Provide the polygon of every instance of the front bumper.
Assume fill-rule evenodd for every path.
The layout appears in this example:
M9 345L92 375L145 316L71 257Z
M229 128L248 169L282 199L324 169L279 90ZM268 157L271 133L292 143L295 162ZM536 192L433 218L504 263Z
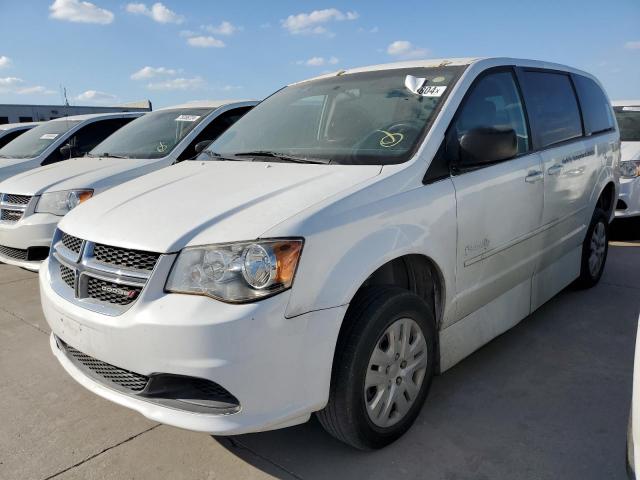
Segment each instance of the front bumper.
M130 309L118 316L104 315L70 303L54 292L50 286L49 270L46 266L40 270L40 285L43 310L52 330L51 349L67 372L82 385L100 396L137 411L152 420L187 429L221 435L239 434L274 429L301 423L307 420L311 413L325 407L328 396L335 343L346 306L308 313L288 319L284 315L289 296L289 291L253 304L231 305L204 297L178 294L166 294L156 288L145 291ZM204 413L160 405L140 396L117 391L89 376L73 364L56 342L54 335L81 352L114 366L143 375L163 373L207 379L218 384L235 396L240 404L239 412L228 414Z
M615 216L617 218L622 218L640 216L640 177L629 179L620 178L620 188L617 207L616 205Z
M14 249L24 251L49 248L57 225L61 217L48 214L35 213L27 216L14 223L0 223L0 247L8 247L3 250ZM43 260L32 260L21 258L3 253L0 248L0 262L17 266L34 271L38 271Z

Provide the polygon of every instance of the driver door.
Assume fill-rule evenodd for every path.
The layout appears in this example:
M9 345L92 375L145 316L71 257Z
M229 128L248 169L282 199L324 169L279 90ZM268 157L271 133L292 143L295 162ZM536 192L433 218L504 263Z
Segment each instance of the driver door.
M460 138L468 131L478 128L513 129L517 135L517 156L507 160L484 164L481 159L472 166L459 165L452 177L456 195L458 227L456 288L457 300L457 321L475 312L479 336L476 340L483 343L509 328L529 313L531 284L535 263L540 251L538 230L541 225L543 209L543 185L542 162L538 153L530 153L531 145L524 106L514 73L509 68L492 70L482 75L475 81L454 120L450 133Z

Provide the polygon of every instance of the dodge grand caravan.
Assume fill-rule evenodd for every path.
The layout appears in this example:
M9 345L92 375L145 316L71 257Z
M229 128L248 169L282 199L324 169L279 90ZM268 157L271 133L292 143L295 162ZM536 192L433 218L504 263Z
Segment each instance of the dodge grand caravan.
M443 372L496 336L509 329L573 281L587 288L599 282L606 260L608 230L618 192L619 135L610 103L596 79L584 72L557 64L504 58L415 61L348 70L293 84L268 97L219 137L198 158L118 186L76 208L60 222L48 260L40 270L41 302L52 330L51 349L70 376L95 393L162 423L222 435L268 430L306 422L314 411L330 434L358 448L379 448L395 440L412 425L427 395L434 374Z
M91 114L65 117L45 122L26 132L0 149L0 181L20 173L42 166L83 155L118 129L144 113L138 112L119 112L121 113Z
M161 109L144 115L117 131L99 144L84 157L42 167L14 176L0 184L0 212L16 212L0 222L0 262L16 265L31 270L37 270L47 254L59 219L80 203L118 184L193 157L254 105L254 101L233 102L229 101L200 102ZM12 205L18 198L22 205Z
M640 100L634 101L613 101L614 110L619 127L621 143L620 184L620 193L616 208L616 217L635 217L640 216Z

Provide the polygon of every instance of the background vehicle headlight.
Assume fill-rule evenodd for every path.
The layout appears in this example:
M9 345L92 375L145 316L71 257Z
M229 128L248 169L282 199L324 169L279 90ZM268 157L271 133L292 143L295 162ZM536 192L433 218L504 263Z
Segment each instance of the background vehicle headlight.
M620 162L620 175L625 178L634 178L640 176L640 160L632 160L628 161L624 161Z
M253 301L279 293L291 287L303 245L302 239L279 239L251 242L244 242L196 247L189 247L181 251L173 266L165 289L170 292L194 294L208 296L225 302L240 303Z
M55 215L63 216L78 205L92 197L93 193L93 190L69 190L65 191L53 192L41 195L35 209L36 213L49 213Z

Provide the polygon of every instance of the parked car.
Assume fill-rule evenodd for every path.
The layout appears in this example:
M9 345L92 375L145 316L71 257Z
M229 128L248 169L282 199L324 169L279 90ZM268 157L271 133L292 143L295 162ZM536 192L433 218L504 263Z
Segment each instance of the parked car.
M40 270L41 302L51 330L51 349L67 372L89 390L159 422L222 436L268 430L306 422L314 411L330 434L357 448L379 448L399 438L415 421L433 378L517 323L574 280L586 288L598 283L606 262L608 233L618 191L619 135L609 101L597 80L585 72L552 63L504 58L413 61L347 70L290 85L267 98L219 137L198 158L115 187L73 210L59 224L48 260Z
M621 140L620 191L615 213L617 218L630 217L636 217L640 215L640 100L633 101L617 101L613 102L615 115L619 126Z
M633 381L632 399L627 432L627 448L626 463L628 476L630 480L637 480L635 458L640 458L640 452L638 449L640 446L640 328L637 328L636 343L634 360ZM640 317L638 325L640 326Z
M56 226L60 219L74 207L95 195L124 182L193 157L258 102L252 101L199 102L161 109L138 118L105 139L84 157L42 167L14 176L0 183L0 210L3 220L0 224L0 262L16 265L31 270L37 270L48 253Z
M0 149L2 147L16 138L20 135L40 124L40 122L26 122L22 123L0 124Z
M83 155L89 151L119 128L143 114L138 112L81 115L66 117L48 121L41 124L21 135L0 149L0 181L25 171Z

